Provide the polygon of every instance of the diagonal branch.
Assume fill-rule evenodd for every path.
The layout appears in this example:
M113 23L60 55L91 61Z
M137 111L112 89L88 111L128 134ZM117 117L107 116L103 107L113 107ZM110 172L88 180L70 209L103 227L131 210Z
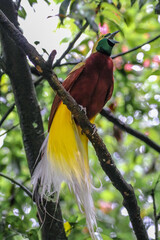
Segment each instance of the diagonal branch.
M10 113L12 112L15 106L15 103L12 104L12 105L4 115L0 121L0 128L1 126Z
M149 138L143 134L139 132L138 131L133 129L126 124L121 121L115 117L109 109L102 109L101 114L103 116L109 120L109 121L113 123L117 126L122 130L127 132L132 135L144 142L155 150L160 153L160 146Z
M158 35L152 39L150 39L150 40L146 42L131 49L125 52L120 53L116 55L112 55L111 58L114 59L120 56L122 56L132 52L144 46L145 45L150 43L158 39L159 37L160 39L160 34Z
M33 201L33 199L32 196L33 198L31 191L26 187L22 184L18 182L12 178L0 172L0 176L6 178L7 179L21 188Z
M0 133L0 137L4 136L6 134L17 127L19 124L18 122L18 124L14 125L6 131L1 134Z
M105 108L99 113L108 120L113 123L122 130L126 132L139 139L155 150L160 153L160 146L155 142L148 137L142 133L136 130L135 130L126 124L124 123L116 117L114 115L109 109ZM36 81L35 81L34 85L36 86L42 81L43 77L41 77ZM17 124L10 129L8 130L4 133L0 135L1 136L7 133L11 130L17 126ZM7 116L7 113L3 116L4 120L5 120L8 115ZM13 110L12 107L8 110L9 113ZM1 120L0 122L1 124Z
M50 85L57 93L64 103L76 118L83 131L89 139L94 147L99 160L102 167L105 172L109 177L111 181L115 187L120 192L123 197L123 205L127 208L132 225L138 240L148 240L147 232L146 231L142 220L140 214L140 209L138 206L135 194L133 189L131 185L126 182L120 172L117 168L111 156L103 142L95 130L94 125L91 124L86 116L85 111L76 102L71 96L64 88L59 82L56 76L48 66L44 60L32 45L31 46L24 37L5 16L0 10L0 21L1 25L12 39L15 41L17 45L23 49L23 50L28 56L32 62L36 67L48 81Z
M159 215L157 215L157 209L155 195L156 189L158 184L160 180L160 175L159 175L154 187L151 191L151 195L153 202L153 210L154 216L155 230L155 240L158 240L158 225Z

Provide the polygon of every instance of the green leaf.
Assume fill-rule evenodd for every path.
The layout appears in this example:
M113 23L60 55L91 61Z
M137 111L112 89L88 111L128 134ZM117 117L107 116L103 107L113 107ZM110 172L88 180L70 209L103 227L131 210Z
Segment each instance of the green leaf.
M77 11L78 6L77 8L78 2L79 1L72 1L70 7L70 13L74 12L73 13L76 11Z
M34 44L36 45L40 44L40 41L35 41Z
M0 164L0 171L3 171L5 168L5 164Z
M155 7L155 12L156 14L160 14L160 0L159 2Z
M116 30L119 30L124 37L124 33L123 30L120 26L120 25L115 22L111 20L107 20L110 22L114 25L116 26Z
M42 48L43 52L47 54L48 55L49 55L46 49Z
M158 70L151 72L150 75L156 75L160 76L160 70Z
M147 0L139 0L139 9L140 9L145 5L146 1Z
M21 18L25 19L27 14L26 13L25 9L22 7L20 7L19 11L18 9L18 14Z
M111 12L115 14L116 17L116 14L119 15L121 15L121 13L114 5L104 2L101 4L101 10L108 10L106 11Z
M131 6L133 6L136 1L137 0L131 0Z
M28 1L31 6L35 3L37 3L37 0L28 0Z
M60 43L60 44L65 43L67 43L68 42L70 38L66 37L62 39Z
M71 0L64 0L61 5L59 11L59 16L61 23L62 25L65 17L66 17L66 13L69 6Z
M63 2L63 0L52 0L57 4Z
M21 231L19 232L22 232L22 222L20 218L16 216L12 215L8 216L6 219L6 221L9 225L10 223L12 227L18 229L19 229L20 225L21 227Z
M116 7L112 5L107 3L103 3L101 6L101 15L105 16L103 17L105 18L101 20L105 21L106 19L111 20L117 23L118 24L120 24L121 23L123 19L123 15L121 13Z
M49 5L50 5L50 2L47 0L43 0Z
M121 2L118 0L117 9L120 10L121 6Z
M135 30L135 32L140 33L146 33L150 32L150 29L148 28L137 27Z
M78 217L79 216L73 215L69 217L68 222L71 223L75 223L77 221Z
M111 238L103 234L101 234L103 240L113 240Z
M86 224L86 220L87 219L83 218L81 219L76 223L79 225L85 225Z
M104 20L104 15L100 15L99 18L99 20L102 27L104 23L105 18Z
M31 230L27 231L27 235L30 240L33 240L38 239L38 234L36 229L29 229Z
M5 72L1 77L0 82L1 80L1 84L2 84L6 83L9 79L9 77Z
M149 20L154 18L155 16L153 12L150 14L148 14L142 17L141 22L141 23L144 22L144 23Z
M109 237L103 234L98 234L101 235L99 236L100 237L100 239L103 239L103 240L113 240ZM91 237L87 238L87 240L92 240L92 238ZM100 236L101 236L101 237ZM99 239L99 238L98 238Z

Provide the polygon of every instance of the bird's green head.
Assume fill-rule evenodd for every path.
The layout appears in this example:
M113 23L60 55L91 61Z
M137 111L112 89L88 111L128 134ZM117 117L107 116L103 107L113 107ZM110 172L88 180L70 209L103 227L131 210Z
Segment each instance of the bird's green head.
M96 48L96 51L103 53L109 56L111 55L111 53L113 46L117 43L118 43L117 41L113 39L114 37L119 31L115 31L117 32L109 33L107 34L102 36L98 41L95 50Z

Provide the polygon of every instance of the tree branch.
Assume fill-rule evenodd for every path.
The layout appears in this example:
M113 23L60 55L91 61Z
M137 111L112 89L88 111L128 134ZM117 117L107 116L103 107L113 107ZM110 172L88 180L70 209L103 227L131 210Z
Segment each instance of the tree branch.
M6 134L17 127L19 124L19 123L15 125L14 125L6 131L1 134L0 137Z
M158 225L159 215L157 215L157 210L155 198L155 194L156 188L158 184L160 179L160 174L156 182L155 186L152 190L151 192L151 196L153 201L153 209L154 215L155 229L155 240L158 240Z
M105 172L109 177L116 189L118 189L123 197L123 205L127 208L132 225L138 240L148 240L148 237L140 215L140 210L137 204L136 196L135 195L132 186L127 183L124 179L120 172L117 168L111 156L103 142L95 130L95 129L86 116L85 112L76 102L71 96L64 88L59 82L55 74L48 67L42 57L41 57L33 46L31 46L21 33L16 29L12 23L8 21L4 14L0 10L0 22L3 28L8 34L16 43L20 47L21 47L28 56L32 62L48 81L50 85L57 93L64 103L72 113L76 119L86 135L89 139L94 147L99 160L102 167Z
M152 140L145 135L140 132L136 130L135 130L126 124L124 123L116 117L114 115L109 109L104 108L100 113L101 115L114 124L122 130L128 133L142 141L147 144L147 145L155 150L160 153L160 146ZM41 78L34 82L35 86L36 86L42 81L43 77L39 77ZM13 129L12 128L10 129L1 135L0 136L4 135L5 134L9 131ZM13 111L12 110L11 107L8 111L9 112ZM18 125L13 126L15 127Z
M1 126L10 113L12 112L15 106L15 103L12 104L12 105L4 115L0 121L0 128Z
M17 0L15 4L16 4L16 9L19 10L21 2L21 0Z
M109 120L109 121L113 123L117 126L122 130L127 132L132 135L144 142L149 146L155 150L160 153L160 146L149 138L143 134L133 129L126 124L121 121L115 117L109 109L102 109L101 114L103 116Z
M18 182L12 178L0 172L0 176L1 176L9 180L13 183L20 187L33 201L33 199L32 196L33 198L31 191L26 187L22 184Z
M160 39L160 34L158 35L152 39L146 42L131 49L125 52L120 53L116 55L112 55L111 58L114 59L120 56L122 56L132 52L144 46L145 45L150 43L158 39L159 37Z
M82 61L77 61L79 62L66 62L58 65L59 67L71 65L76 65L80 63ZM55 67L57 67L56 65Z

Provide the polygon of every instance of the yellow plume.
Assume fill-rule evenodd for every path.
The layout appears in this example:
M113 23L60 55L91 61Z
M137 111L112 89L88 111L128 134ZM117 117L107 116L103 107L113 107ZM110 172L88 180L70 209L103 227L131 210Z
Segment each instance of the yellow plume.
M88 140L85 134L82 134L82 129L78 126L77 126L71 113L66 106L61 102L56 112L48 135L42 147L41 151L43 155L43 160L40 161L35 170L32 178L32 182L34 186L38 180L38 176L41 176L41 195L56 193L56 201L58 201L60 190L61 184L63 181L67 183L69 187L69 189L73 191L76 197L79 208L81 212L85 211L87 224L90 233L93 239L96 239L93 226L96 226L96 221L93 200L91 194L92 190L92 186L90 176L88 158ZM90 120L93 122L94 119Z

